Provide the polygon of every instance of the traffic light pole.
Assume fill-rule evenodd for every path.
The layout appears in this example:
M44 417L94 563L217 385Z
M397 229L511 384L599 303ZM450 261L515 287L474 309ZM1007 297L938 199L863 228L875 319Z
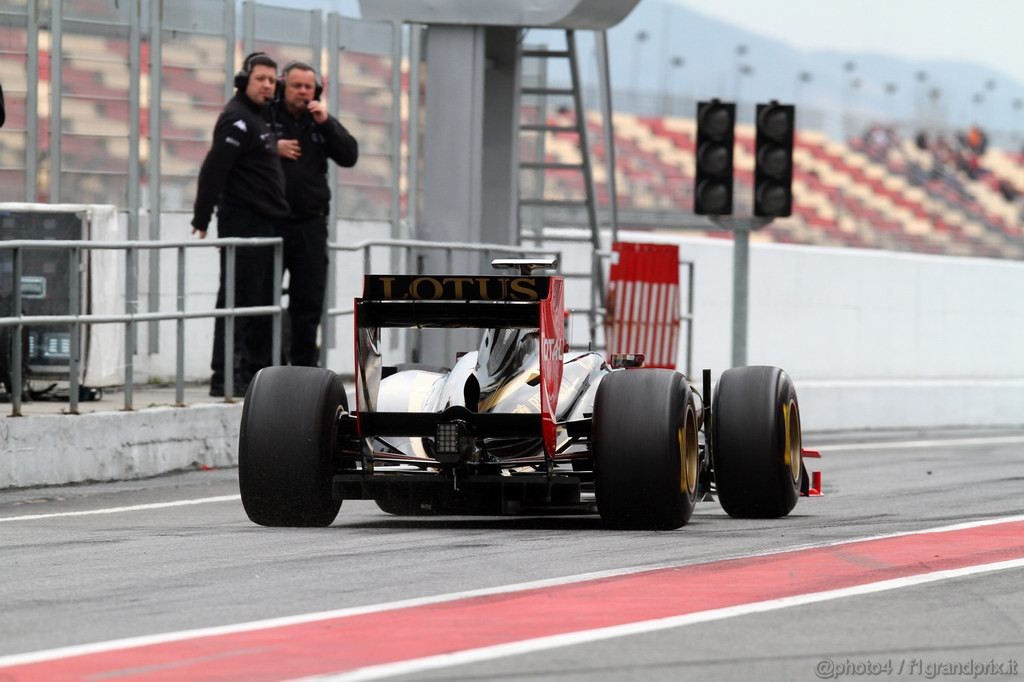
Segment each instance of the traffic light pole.
M732 232L734 244L733 273L732 347L731 367L738 367L747 365L747 343L749 296L749 240L751 232L762 228L773 221L769 218L736 218L728 216L712 216L711 221L718 227Z

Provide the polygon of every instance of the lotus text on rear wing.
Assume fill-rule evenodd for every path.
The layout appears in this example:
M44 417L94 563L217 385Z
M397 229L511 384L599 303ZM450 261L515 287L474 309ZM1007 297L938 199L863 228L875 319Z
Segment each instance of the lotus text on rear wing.
M372 300L426 300L435 301L452 300L513 301L527 302L538 301L547 297L549 288L549 279L544 277L452 276L382 276L368 275L365 279L365 298Z

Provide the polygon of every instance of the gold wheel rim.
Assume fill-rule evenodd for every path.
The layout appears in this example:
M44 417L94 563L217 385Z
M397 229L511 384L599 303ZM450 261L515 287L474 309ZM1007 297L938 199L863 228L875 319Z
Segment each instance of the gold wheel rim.
M680 488L682 493L692 496L696 493L698 462L698 451L696 421L693 405L688 405L686 411L683 425L677 429L681 471L680 482Z
M799 483L801 475L802 441L798 410L795 400L790 400L787 405L782 405L785 437L784 452L784 463L789 470L793 481Z

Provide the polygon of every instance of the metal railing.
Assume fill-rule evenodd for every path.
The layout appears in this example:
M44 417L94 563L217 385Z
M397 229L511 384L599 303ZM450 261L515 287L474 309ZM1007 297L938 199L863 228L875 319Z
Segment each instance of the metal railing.
M224 341L225 364L234 357L234 318L239 317L269 315L273 316L272 363L278 365L281 353L283 245L282 238L225 238L218 239L179 241L91 241L65 240L18 240L0 241L0 250L13 250L13 316L0 318L0 327L13 327L10 364L12 416L21 416L23 380L22 371L22 334L25 326L71 325L69 361L69 414L78 414L80 373L81 325L125 323L124 358L124 410L132 410L136 325L142 322L177 320L175 405L184 405L184 323L187 319L210 318L226 318ZM105 250L125 250L126 272L137 262L137 250L177 249L177 310L173 312L131 312L137 302L126 296L125 314L81 314L82 268L82 251ZM69 250L69 315L22 315L22 275L24 250ZM185 311L185 253L188 248L225 248L225 308L204 311ZM236 250L240 248L274 246L274 305L235 308L235 272ZM232 402L233 372L225 372L225 402Z

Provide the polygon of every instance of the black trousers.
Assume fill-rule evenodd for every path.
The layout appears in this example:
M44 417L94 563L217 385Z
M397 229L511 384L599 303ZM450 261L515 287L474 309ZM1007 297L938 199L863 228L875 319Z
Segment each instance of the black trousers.
M327 231L327 216L315 216L310 218L286 220L279 223L284 243L284 264L289 274L288 296L289 300L290 335L288 357L289 363L294 366L317 366L319 361L319 348L317 344L317 333L323 311L328 268Z
M273 269L273 247L235 247L235 307L247 307L273 305L274 286ZM236 386L245 385L259 369L271 365L272 349L272 316L236 317L234 323L234 354L233 375ZM277 222L281 219L272 219L248 209L220 206L218 210L218 237L278 237ZM224 344L225 318L216 318L211 366L215 378L223 378L225 370ZM218 309L225 307L226 293L226 249L220 249L220 279L216 305Z

